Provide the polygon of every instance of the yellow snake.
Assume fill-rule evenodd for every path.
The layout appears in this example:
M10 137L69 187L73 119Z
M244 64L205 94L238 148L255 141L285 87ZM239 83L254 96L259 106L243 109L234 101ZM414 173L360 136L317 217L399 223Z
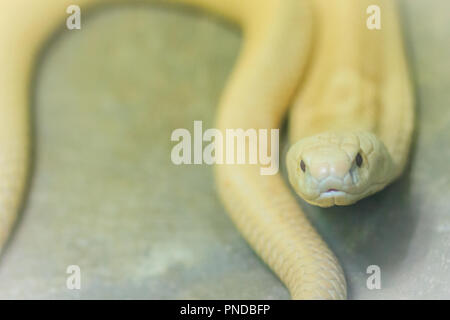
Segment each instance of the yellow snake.
M398 20L392 0L179 0L216 13L240 25L243 31L244 40L242 50L219 104L216 127L221 130L233 128L278 129L291 104L289 123L291 146L286 159L290 183L295 191L308 202L321 206L350 204L383 188L401 174L407 161L414 121L413 102ZM220 196L235 225L257 253L286 285L294 299L331 299L346 298L346 281L338 261L308 221L281 175L261 176L258 165L216 165L215 172ZM68 15L65 10L74 3L83 10L107 0L9 0L0 2L0 249L7 239L23 197L29 163L30 136L29 121L30 84L36 57L43 44ZM370 30L366 27L367 7L374 4L381 8L381 30Z

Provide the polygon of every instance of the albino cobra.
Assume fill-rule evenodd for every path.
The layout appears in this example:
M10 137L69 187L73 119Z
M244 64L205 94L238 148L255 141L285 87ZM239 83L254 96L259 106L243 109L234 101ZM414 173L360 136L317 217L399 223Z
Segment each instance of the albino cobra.
M287 154L287 166L290 182L297 193L308 202L324 207L350 204L383 188L401 174L407 161L413 127L413 100L398 20L392 0L346 0L338 1L316 0L179 0L214 12L241 25L244 37L243 48L219 103L216 127L222 130L229 128L279 129L291 103L290 136L292 145ZM308 221L281 175L261 176L257 165L219 165L214 168L220 196L235 225L258 254L282 280L294 299L325 299L346 298L346 281L338 261ZM0 249L9 234L23 197L29 163L29 115L30 85L36 58L45 41L67 16L66 9L70 4L78 4L82 10L107 0L16 0L0 2L0 64L2 69L0 80ZM381 30L369 30L366 26L366 8L374 3L381 8Z

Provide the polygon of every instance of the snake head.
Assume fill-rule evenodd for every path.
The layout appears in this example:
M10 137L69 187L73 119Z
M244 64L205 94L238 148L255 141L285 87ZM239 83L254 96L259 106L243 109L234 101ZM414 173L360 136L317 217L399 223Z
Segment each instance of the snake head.
M382 189L393 179L394 165L391 157L383 142L370 132L362 131L360 132L327 132L301 139L290 147L286 158L289 180L294 189L303 199L309 203L323 207L329 207L335 205L349 205Z

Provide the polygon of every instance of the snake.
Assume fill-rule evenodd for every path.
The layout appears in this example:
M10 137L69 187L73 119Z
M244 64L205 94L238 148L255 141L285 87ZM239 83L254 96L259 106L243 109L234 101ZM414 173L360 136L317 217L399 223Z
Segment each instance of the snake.
M352 204L384 188L400 176L407 165L414 128L414 101L396 5L392 0L174 0L168 1L198 7L240 26L243 37L242 49L219 100L216 115L216 126L220 131L232 128L251 129L280 129L287 117L290 148L286 155L287 178L280 174L260 175L260 164L221 164L213 167L219 197L234 224L253 249L285 285L293 299L347 299L347 285L344 272L337 258L305 215L298 196L308 203L322 207ZM0 3L0 181L0 249L6 243L22 204L30 170L30 91L37 58L50 37L64 22L68 15L67 8L74 3L83 10L108 1L104 0L13 0ZM370 4L379 7L380 28L369 28L366 22Z

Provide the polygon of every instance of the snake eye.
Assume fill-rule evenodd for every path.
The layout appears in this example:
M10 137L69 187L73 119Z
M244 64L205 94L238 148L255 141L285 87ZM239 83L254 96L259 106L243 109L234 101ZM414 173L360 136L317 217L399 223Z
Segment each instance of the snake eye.
M303 172L307 171L306 170L306 166L303 160L301 160L300 163L300 167Z
M363 159L360 153L359 152L356 156L355 161L358 167L361 167L363 162Z

